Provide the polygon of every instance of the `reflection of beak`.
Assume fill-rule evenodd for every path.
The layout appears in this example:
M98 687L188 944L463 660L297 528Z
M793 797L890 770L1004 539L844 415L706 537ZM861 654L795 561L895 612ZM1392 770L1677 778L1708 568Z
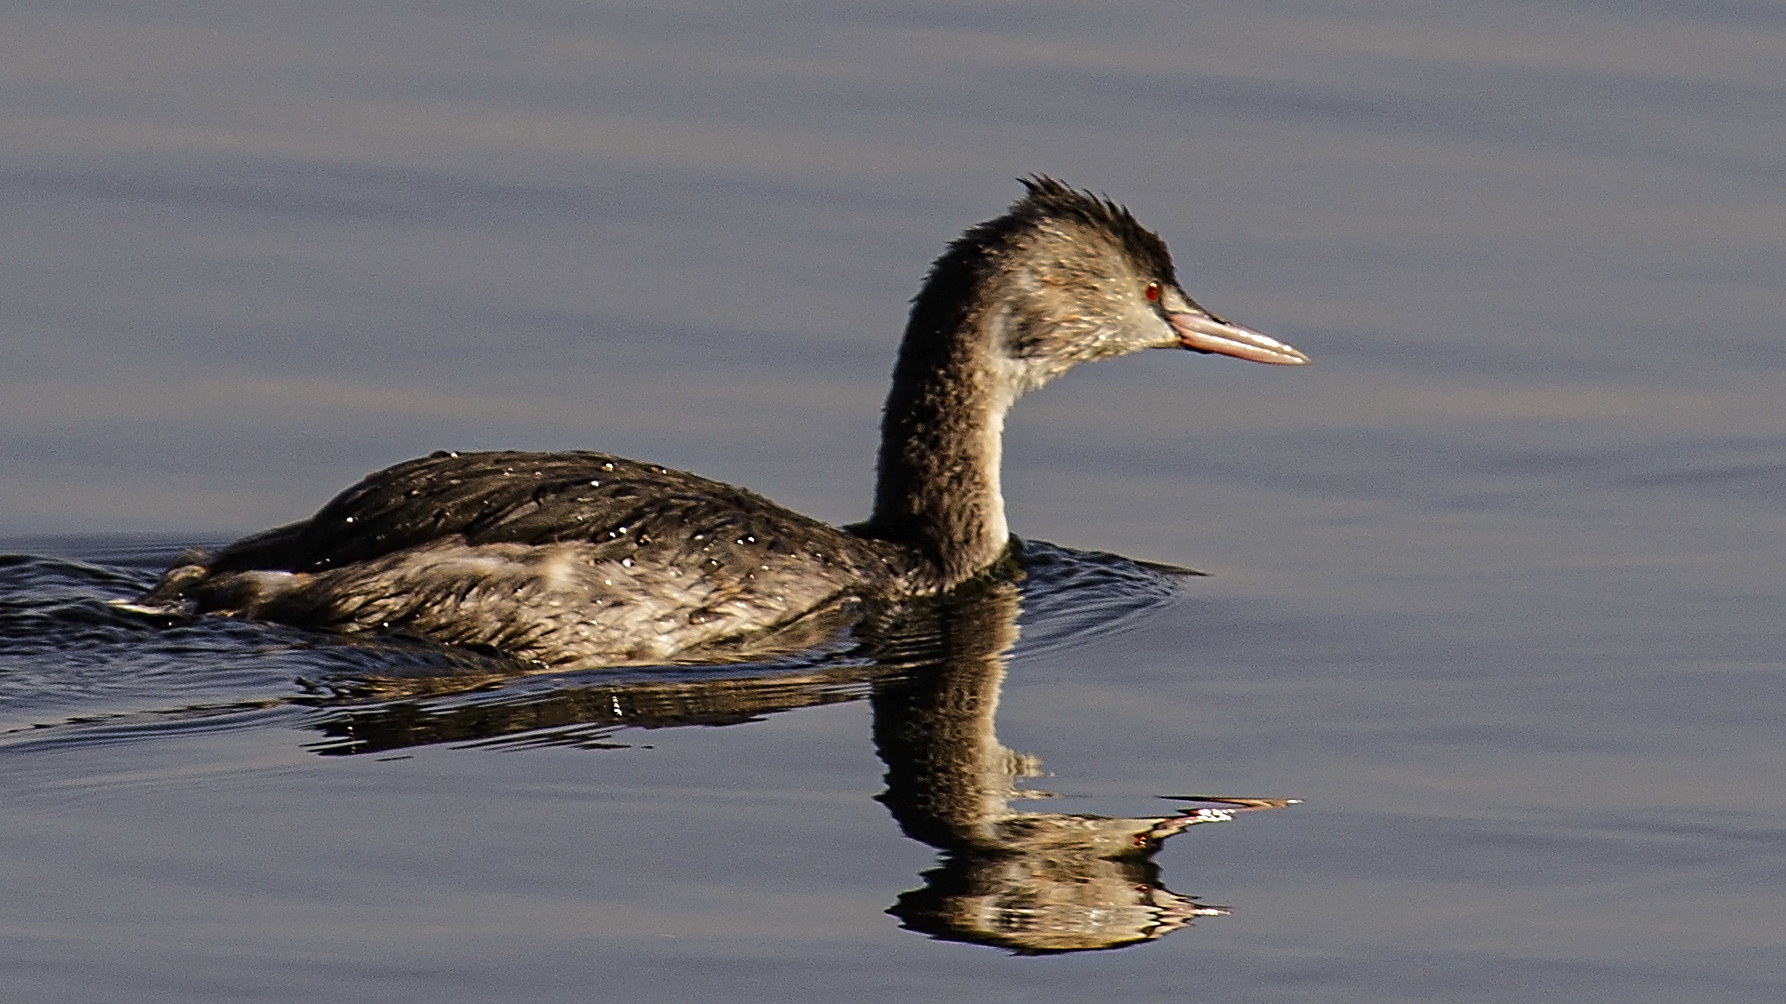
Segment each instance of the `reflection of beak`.
M1182 807L1179 815L1159 820L1140 837L1147 841L1162 841L1200 823L1231 821L1240 812L1285 808L1300 803L1301 799L1229 797L1223 796L1174 795L1158 797L1170 800L1208 803L1204 805Z
M1298 365L1309 363L1310 359L1305 354L1262 333L1224 321L1209 314L1194 311L1168 313L1167 318L1178 335L1183 348L1199 352L1223 354L1263 363Z
M1169 800L1209 803L1203 806L1187 806L1181 809L1181 815L1155 829L1163 830L1169 828L1175 833L1198 823L1231 821L1236 814L1243 812L1286 808L1300 803L1301 799L1287 798L1260 798L1192 795L1159 796Z

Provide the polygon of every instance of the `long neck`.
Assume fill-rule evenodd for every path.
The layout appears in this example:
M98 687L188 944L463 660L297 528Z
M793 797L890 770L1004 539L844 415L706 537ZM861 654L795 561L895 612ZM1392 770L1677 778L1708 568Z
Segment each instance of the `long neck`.
M916 548L936 565L939 589L952 587L997 561L1010 541L999 482L1004 419L1015 395L998 347L1002 314L974 302L970 290L967 297L935 297L938 276L916 303L901 349L884 415L874 513L859 532Z

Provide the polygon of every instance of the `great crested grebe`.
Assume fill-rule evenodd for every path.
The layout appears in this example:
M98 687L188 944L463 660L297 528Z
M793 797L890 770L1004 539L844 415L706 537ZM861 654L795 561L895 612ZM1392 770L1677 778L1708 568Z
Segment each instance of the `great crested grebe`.
M1309 361L1300 351L1205 311L1182 290L1165 243L1118 204L1037 175L1007 214L967 230L938 258L914 301L885 407L874 510L866 522L839 529L794 512L749 491L684 472L598 453L440 452L374 473L336 497L310 519L249 536L212 555L187 554L137 604L153 608L228 614L348 632L397 631L489 649L545 667L722 660L822 636L839 611L862 599L947 591L996 563L1011 544L999 482L1004 417L1016 399L1081 363L1151 348L1180 348L1284 365Z

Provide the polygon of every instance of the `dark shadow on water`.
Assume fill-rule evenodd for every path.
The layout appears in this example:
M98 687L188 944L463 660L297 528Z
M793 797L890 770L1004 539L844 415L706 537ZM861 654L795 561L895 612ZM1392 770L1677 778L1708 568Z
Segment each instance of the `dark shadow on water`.
M53 711L73 696L107 691L123 675L143 704L162 697L162 711L74 715L0 734L0 747L43 747L124 742L210 730L295 723L322 736L307 748L326 757L374 755L440 743L463 748L625 747L622 732L755 721L777 712L868 698L872 706L874 747L887 768L883 802L904 834L941 852L938 864L888 909L906 928L940 939L1037 954L1119 948L1152 940L1225 910L1168 890L1153 858L1168 839L1195 825L1290 804L1290 800L1179 796L1192 804L1166 814L1126 817L1019 810L1011 802L1049 797L1018 784L1041 773L1039 761L1000 744L994 720L1011 654L1083 645L1130 625L1171 598L1186 571L1029 542L1011 565L943 598L870 609L854 628L816 649L766 663L532 674L502 657L396 638L361 642L214 617L188 622L143 617L108 604L143 587L155 561L102 564L23 556L0 556L0 708ZM224 691L228 699L165 706L174 682Z

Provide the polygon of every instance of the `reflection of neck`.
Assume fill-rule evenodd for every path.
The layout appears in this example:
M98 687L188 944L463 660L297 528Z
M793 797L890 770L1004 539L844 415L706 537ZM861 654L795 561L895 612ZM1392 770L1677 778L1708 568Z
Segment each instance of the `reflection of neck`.
M874 733L878 751L888 766L888 790L880 797L910 837L940 849L998 849L1004 846L996 824L1012 814L1007 801L1016 795L1015 778L1035 775L1039 763L1005 748L996 738L994 720L1004 673L1003 654L1016 639L1016 589L1001 583L984 596L965 602L938 604L945 655L940 663L878 686L874 693Z
M878 684L873 694L876 750L888 766L888 788L881 798L910 837L942 850L1018 853L1048 849L1111 859L1152 852L1158 840L1182 829L1181 817L1116 818L1017 811L1009 806L1010 799L1027 797L1015 781L1040 774L1040 760L1005 747L996 737L995 718L1005 671L1004 655L1018 636L1019 590L1009 582L990 583L979 596L943 599L935 608L943 655L936 664Z
M886 792L880 796L907 835L943 851L942 867L925 873L926 887L903 894L891 911L909 927L945 939L1001 946L1020 952L1054 952L1112 948L1157 938L1190 923L1195 916L1223 912L1166 890L1150 857L1166 838L1199 820L1191 816L1127 818L1014 811L1008 801L1021 795L1015 779L1038 774L1039 761L1010 751L996 739L994 720L1004 673L1004 654L1016 638L1017 589L1009 582L989 582L980 595L942 597L933 609L942 652L936 664L876 683L873 700L876 748L888 767Z

